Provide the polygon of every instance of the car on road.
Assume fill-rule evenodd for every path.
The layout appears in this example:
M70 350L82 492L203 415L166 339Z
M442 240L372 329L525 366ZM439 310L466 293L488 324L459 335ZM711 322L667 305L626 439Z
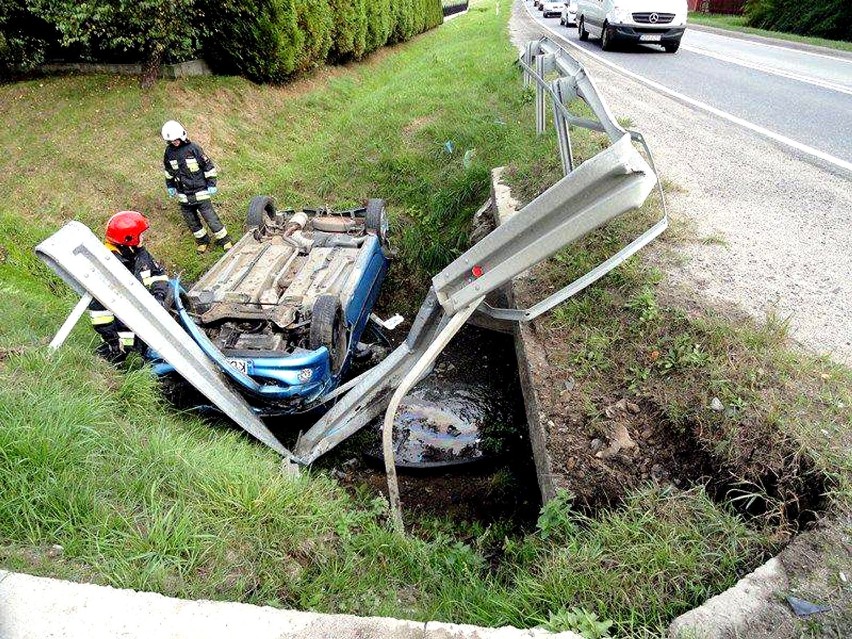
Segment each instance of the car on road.
M564 2L560 18L560 24L563 26L576 26L577 22L577 5L576 0L572 0L569 2Z
M576 0L579 39L585 41L590 37L601 38L601 46L604 51L612 50L618 43L660 44L667 52L673 53L678 50L687 22L687 0Z
M304 412L314 407L320 398L338 386L362 337L388 268L387 245L388 222L383 200L371 198L364 207L335 211L328 209L278 210L271 196L257 196L251 200L246 218L247 234L187 291L173 281L173 314L191 337L239 389L258 413L268 415ZM162 377L173 373L174 368L154 356L154 372Z
M546 1L541 4L542 13L544 18L555 17L561 17L562 11L564 7L565 3L561 1L557 2Z

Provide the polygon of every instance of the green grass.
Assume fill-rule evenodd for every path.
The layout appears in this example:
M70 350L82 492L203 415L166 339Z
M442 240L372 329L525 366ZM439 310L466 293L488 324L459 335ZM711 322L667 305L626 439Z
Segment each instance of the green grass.
M564 496L549 506L536 533L505 539L498 524L464 544L457 523L444 521L423 526L419 537L392 531L383 499L348 494L320 470L294 480L281 475L276 455L219 423L176 411L164 404L145 369L118 371L93 356L94 336L81 324L58 355L48 356L44 347L75 301L69 290L34 257L32 247L67 220L76 218L98 229L113 211L135 207L153 218L150 248L174 270L192 279L217 257L198 258L174 204L167 200L161 178L160 124L169 118L179 119L219 164L219 212L232 229L240 228L248 198L261 192L275 195L281 205L348 204L372 195L387 198L400 257L388 286L395 307L416 306L428 275L462 250L471 214L489 194L489 168L513 161L520 167L544 167L557 159L553 136L535 137L530 95L523 92L506 35L507 10L497 13L493 1L481 0L466 16L357 65L324 71L313 78L285 87L258 86L238 78L203 78L161 83L142 94L134 80L112 77L54 77L0 86L0 143L6 151L0 161L0 314L0 565L11 569L153 591L173 596L240 601L315 610L499 625L568 627L598 616L621 634L661 633L669 619L732 584L768 548L766 540L700 490L668 491L646 485L629 496L622 506L595 519L579 515ZM658 323L662 305L646 295L630 302L630 312ZM818 383L814 390L825 405L846 399L843 389ZM614 344L606 324L576 330L592 330L603 357ZM615 295L634 296L617 287L639 276L635 259L617 274ZM485 559L496 541L503 546L504 561L494 567ZM581 311L569 305L553 321L578 323ZM687 349L671 360L687 368L695 352ZM593 135L577 144L591 154L601 141ZM592 376L607 360L591 356L585 365ZM838 427L832 417L807 427Z
M706 14L699 12L690 12L688 18L690 23L714 27L766 37L830 48L843 51L852 51L852 42L825 39L751 27L747 26L745 16L741 15L715 14Z

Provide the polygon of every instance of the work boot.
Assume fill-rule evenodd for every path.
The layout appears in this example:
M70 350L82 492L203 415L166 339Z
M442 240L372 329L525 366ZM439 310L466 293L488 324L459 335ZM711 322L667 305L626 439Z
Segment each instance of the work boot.
M225 236L218 241L220 245L226 253L228 251L233 247L233 243L228 233Z
M200 238L196 238L196 251L198 254L202 254L206 253L210 243L209 236L205 235L204 237Z

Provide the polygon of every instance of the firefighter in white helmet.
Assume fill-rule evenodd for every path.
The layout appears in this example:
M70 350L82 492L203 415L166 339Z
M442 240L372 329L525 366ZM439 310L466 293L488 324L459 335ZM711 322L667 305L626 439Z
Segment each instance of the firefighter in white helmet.
M227 251L232 247L232 241L212 206L211 197L217 193L217 172L214 164L199 145L189 140L185 129L177 121L171 120L163 125L161 133L167 144L164 153L164 167L166 186L169 196L178 198L181 212L196 241L196 248L199 253L205 253L210 243L210 236ZM202 223L201 217L209 228L209 233Z

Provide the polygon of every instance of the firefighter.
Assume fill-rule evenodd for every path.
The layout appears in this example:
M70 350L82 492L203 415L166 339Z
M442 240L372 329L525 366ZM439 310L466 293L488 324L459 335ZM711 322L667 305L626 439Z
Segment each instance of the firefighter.
M141 213L134 211L121 211L112 216L107 223L105 238L105 245L122 264L135 275L161 304L165 304L168 290L168 279L164 270L143 246L144 234L149 227L149 222ZM122 362L131 350L144 350L144 344L108 310L95 299L89 306L89 314L93 328L102 337L103 342L98 348L98 354L112 362Z
M226 252L234 244L212 206L211 197L217 193L217 171L213 163L200 146L188 139L186 131L179 122L171 120L163 125L161 133L167 144L164 154L164 167L166 187L170 197L177 197L182 214L196 241L196 249L198 253L205 253L210 243L210 235ZM200 220L199 213L209 228L209 233Z

